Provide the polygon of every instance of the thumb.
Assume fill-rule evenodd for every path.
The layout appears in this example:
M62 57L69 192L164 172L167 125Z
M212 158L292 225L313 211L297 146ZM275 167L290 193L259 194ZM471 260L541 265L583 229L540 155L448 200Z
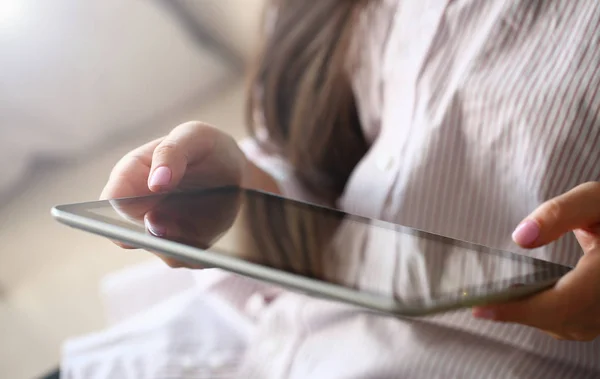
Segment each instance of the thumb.
M153 153L152 162L148 182L148 188L154 192L161 192L171 190L176 188L184 177L187 167L192 164L200 161L209 155L213 149L216 139L216 129L206 124L198 122L188 122L178 126L166 137L161 142L155 149Z
M474 317L489 320L503 322L519 323L544 330L549 330L562 322L566 319L566 312L569 310L564 297L560 291L553 288L536 295L520 300L507 303L474 308L472 312Z
M582 315L594 317L592 310L599 298L600 280L597 274L600 263L600 254L587 254L580 259L575 269L560 278L554 286L540 293L512 302L500 304L494 304L473 308L474 317L497 321L518 323L538 328L544 330L565 333L568 326L585 326L577 319Z
M545 245L556 240L566 233L578 229L585 229L596 226L600 221L600 182L591 182L580 185L569 191L542 204L523 221L519 225L513 233L513 240L522 247L533 248Z

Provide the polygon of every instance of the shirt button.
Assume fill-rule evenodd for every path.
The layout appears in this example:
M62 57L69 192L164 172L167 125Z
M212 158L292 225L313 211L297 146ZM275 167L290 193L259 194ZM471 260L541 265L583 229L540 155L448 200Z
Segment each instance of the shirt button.
M275 336L270 336L268 340L262 341L262 346L265 350L266 354L274 356L279 352L281 351L283 347L279 342L277 339L279 337Z
M234 354L230 352L215 352L208 357L207 365L213 370L219 370L224 368L231 363L234 359Z
M252 318L257 318L266 306L266 301L263 295L259 293L255 293L248 299L245 305L244 309L247 314Z
M180 362L179 362L181 366L184 370L188 370L192 369L195 365L194 358L188 355L185 355L180 358Z
M388 172L392 170L395 164L395 160L393 156L389 156L385 157L381 157L377 162L377 167L382 171Z

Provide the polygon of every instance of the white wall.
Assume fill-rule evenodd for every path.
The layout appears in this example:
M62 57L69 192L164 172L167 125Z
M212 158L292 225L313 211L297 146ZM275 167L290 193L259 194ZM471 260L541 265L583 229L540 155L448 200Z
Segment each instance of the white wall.
M201 119L213 123L238 137L243 134L242 104L244 97L243 81L223 92L217 91L209 100L197 92L228 74L222 64L190 42L174 21L148 0L0 0L0 159L3 163L0 185L20 176L28 160L40 155L63 156L70 164L59 168L47 167L28 180L28 184L0 207L0 378L25 379L34 377L58 363L61 341L72 336L102 328L104 317L98 291L99 280L108 272L151 258L148 253L121 250L101 238L72 230L53 221L49 215L50 206L61 203L96 199L113 165L128 150L169 130L178 123L190 119ZM256 44L256 29L263 0L180 0L221 6L222 11L217 23L227 38L245 56L250 56ZM100 150L91 148L109 135L129 128L135 128L130 138L113 139Z

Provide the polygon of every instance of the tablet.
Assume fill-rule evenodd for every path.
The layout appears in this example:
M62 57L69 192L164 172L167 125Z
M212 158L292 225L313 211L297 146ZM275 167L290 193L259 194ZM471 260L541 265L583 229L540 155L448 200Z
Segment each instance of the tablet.
M506 301L530 295L550 287L572 268L444 237L394 224L348 214L336 210L291 200L276 195L235 187L222 187L194 191L64 205L53 208L52 214L58 221L73 227L170 257L193 267L216 267L238 274L269 282L312 295L356 305L368 310L399 316L422 316L460 308Z

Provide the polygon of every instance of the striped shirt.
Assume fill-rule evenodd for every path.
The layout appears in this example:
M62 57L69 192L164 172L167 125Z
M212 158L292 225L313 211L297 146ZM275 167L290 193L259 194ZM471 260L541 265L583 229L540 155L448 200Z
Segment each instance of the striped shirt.
M573 266L583 253L571 234L549 246L530 251L518 250L509 237L520 220L543 202L584 182L600 179L600 2L596 0L372 0L362 15L350 54L353 83L363 129L372 147L353 172L338 206L345 211ZM226 373L207 375L208 357L202 353L215 337L215 328L203 330L205 315L214 313L208 301L191 301L152 331L133 331L141 322L137 319L126 332L121 329L67 345L63 368L69 377L94 377L91 373L110 372L115 377L200 377L281 378L600 378L600 339L590 343L557 341L532 328L473 319L469 311L458 311L421 319L399 320L361 313L352 307L278 290L255 282L224 274L210 286L210 292L233 306L237 313L253 320L243 351L238 340L229 347L231 362ZM286 161L248 141L242 145L249 157L277 178L284 193L289 197L318 202L297 183ZM367 264L380 264L379 248L386 237L369 233L354 234L367 249ZM98 353L124 346L130 340L135 349L120 348L118 356ZM158 318L156 306L146 318ZM156 274L146 284L156 287ZM174 308L173 304L164 304L163 312ZM222 351L224 338L216 338ZM163 361L168 369L155 369ZM197 274L198 279L210 273L206 271Z
M364 132L373 145L353 173L338 206L351 213L381 219L459 239L516 252L567 265L575 265L583 252L571 234L554 244L531 251L518 250L510 238L515 226L541 203L587 181L597 181L600 177L600 3L596 0L438 0L416 1L390 0L372 3L362 16L351 57L360 63L352 76ZM590 343L557 341L533 328L474 320L467 310L412 322L382 319L372 316L349 314L346 308L288 294L270 309L257 340L278 339L278 358L258 345L250 351L248 368L261 377L314 378L394 377L445 378L527 378L600 377L600 340ZM292 197L308 198L292 177L279 174L286 192ZM274 366L273 359L287 363Z

